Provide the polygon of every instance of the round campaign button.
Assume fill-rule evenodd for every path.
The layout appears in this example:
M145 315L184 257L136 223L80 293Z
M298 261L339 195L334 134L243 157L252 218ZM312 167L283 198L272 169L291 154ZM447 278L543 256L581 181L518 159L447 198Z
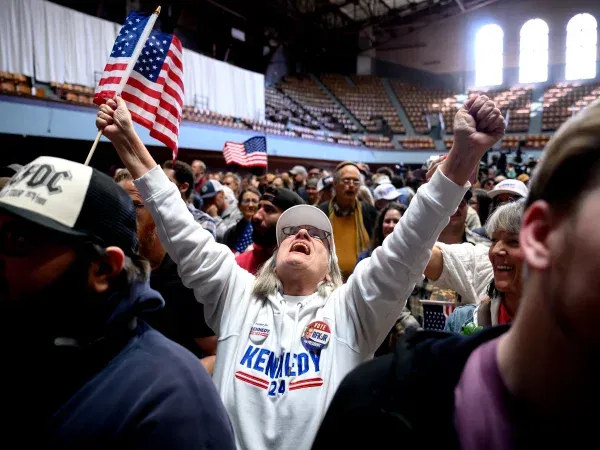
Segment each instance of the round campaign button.
M249 336L250 339L253 343L258 344L264 342L269 335L270 331L269 325L264 323L255 322L251 328Z
M305 349L309 351L319 351L328 345L331 335L331 331L329 325L322 321L313 321L307 325L304 329L301 337L301 341Z

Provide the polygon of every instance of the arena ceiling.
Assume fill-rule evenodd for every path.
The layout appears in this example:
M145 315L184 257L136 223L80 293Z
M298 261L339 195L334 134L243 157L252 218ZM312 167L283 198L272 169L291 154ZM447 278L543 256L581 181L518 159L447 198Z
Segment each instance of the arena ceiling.
M92 15L118 22L123 21L129 8L152 12L159 3L162 7L160 26L163 32L177 32L186 47L219 59L231 62L251 70L264 72L278 49L284 49L294 65L299 63L306 71L345 71L344 67L334 67L343 61L348 71L355 68L356 55L366 50L380 47L392 42L397 46L403 36L448 17L465 13L503 0L136 0L50 0ZM245 36L243 42L232 36L232 28L242 31Z

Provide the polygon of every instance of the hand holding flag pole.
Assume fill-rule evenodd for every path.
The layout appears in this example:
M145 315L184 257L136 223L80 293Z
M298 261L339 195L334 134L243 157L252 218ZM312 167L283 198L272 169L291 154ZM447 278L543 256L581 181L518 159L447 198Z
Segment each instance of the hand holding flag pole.
M123 76L122 76L119 84L115 92L115 95L120 95L136 63L160 13L161 9L159 5L149 19L141 35L141 37L137 42L136 46L129 60ZM99 130L84 164L85 166L89 165L102 134L102 130Z

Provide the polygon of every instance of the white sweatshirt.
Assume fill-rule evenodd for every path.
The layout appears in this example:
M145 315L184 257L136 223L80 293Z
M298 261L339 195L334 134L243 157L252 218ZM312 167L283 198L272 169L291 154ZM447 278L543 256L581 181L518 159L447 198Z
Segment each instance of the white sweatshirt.
M275 450L286 449L301 450L310 449L321 421L338 386L346 374L362 362L371 358L402 310L416 282L421 281L434 244L462 199L467 188L456 185L438 171L429 183L421 188L395 230L369 258L359 263L347 283L324 299L316 293L306 298L296 298L277 294L265 300L251 296L254 277L238 266L230 249L215 242L211 235L192 219L174 184L170 182L159 166L135 182L156 223L161 242L176 263L183 283L194 290L197 300L204 304L206 321L218 337L217 359L213 378L233 423L238 449ZM301 341L308 324L316 321L326 324L331 332L328 344L321 351L307 351Z
M441 243L435 245L441 249L443 258L443 270L439 279L430 283L443 289L451 289L455 291L461 296L462 304L478 304L482 298L486 296L490 284L493 279L493 268L489 258L489 247L482 245L475 245L468 243L450 245Z

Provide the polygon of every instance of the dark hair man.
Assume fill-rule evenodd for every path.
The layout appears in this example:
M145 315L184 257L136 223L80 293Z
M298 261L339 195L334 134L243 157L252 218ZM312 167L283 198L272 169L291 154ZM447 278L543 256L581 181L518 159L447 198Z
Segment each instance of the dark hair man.
M4 437L9 443L26 441L34 448L175 448L181 449L216 447L234 449L232 428L211 379L192 354L154 330L141 319L141 315L163 306L163 298L148 286L148 263L138 255L135 208L127 194L109 177L89 167L63 159L40 157L20 170L0 192L0 312L3 367L0 376L2 404L10 413L3 418Z

